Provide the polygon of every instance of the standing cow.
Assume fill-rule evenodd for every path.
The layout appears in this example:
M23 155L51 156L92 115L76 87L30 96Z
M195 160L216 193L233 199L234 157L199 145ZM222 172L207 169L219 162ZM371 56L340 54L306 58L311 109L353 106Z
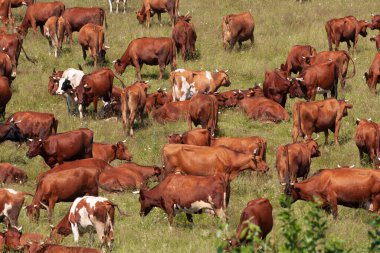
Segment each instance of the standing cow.
M380 164L380 135L379 124L378 124L370 119L367 120L363 119L364 120L357 119L356 122L357 126L355 138L355 142L357 146L359 151L360 159L362 162L364 153L368 154L369 157L373 164L373 168L376 168L377 165Z
M291 49L288 54L285 64L281 64L281 70L286 72L287 76L290 76L292 72L293 73L296 74L302 71L303 66L308 62L310 58L315 56L317 53L315 48L309 45L296 45L291 48Z
M143 0L143 4L141 10L137 12L136 13L137 20L138 20L140 24L144 23L146 20L146 24L149 29L150 25L150 18L156 13L157 13L158 19L160 26L162 26L161 19L161 13L165 13L166 12L169 14L173 28L176 21L178 11L179 7L179 0Z
M177 55L180 49L181 51L184 62L186 58L186 54L191 54L193 58L196 56L195 47L195 43L197 39L197 37L194 26L192 23L190 23L192 17L190 16L179 16L177 22L172 31L172 37L175 42L177 50Z
M192 122L196 126L201 125L203 129L208 129L213 137L218 129L217 123L218 125L218 111L219 109L218 102L215 96L211 95L207 95L199 93L191 98L190 100L188 118L187 123L188 121L188 131L192 130Z
M368 86L372 93L376 93L376 89L377 83L380 83L380 52L378 52L375 56L374 60L373 60L369 70L368 72L365 72L364 77Z
M253 17L250 12L245 12L237 14L230 14L223 17L222 27L223 33L222 32L223 38L223 43L226 50L228 46L231 51L236 43L238 42L240 49L243 41L251 40L251 47L254 43L254 31L255 25Z
M58 50L62 50L62 45L63 43L65 30L64 21L63 17L61 17L51 16L46 22L44 26L44 34L48 41L51 49L52 48L54 47L54 55L57 59L58 54Z

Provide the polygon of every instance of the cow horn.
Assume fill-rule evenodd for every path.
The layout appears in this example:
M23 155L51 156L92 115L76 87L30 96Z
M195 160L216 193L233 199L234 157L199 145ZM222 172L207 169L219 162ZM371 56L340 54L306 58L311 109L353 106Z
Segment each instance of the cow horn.
M376 15L372 13L371 12L371 16L374 17Z
M47 210L49 210L49 207L43 203L41 202L39 203Z
M3 47L2 50L5 51L5 49L7 48Z
M138 190L136 191L132 191L133 194L139 194L141 192Z
M126 143L126 139L121 142Z
M215 71L215 72L219 72L217 68Z
M287 77L287 79L288 81L292 81L292 78Z
M157 88L157 91L160 91L161 89L162 88Z
M356 122L360 122L360 119L358 118L357 117Z
M149 81L144 81L144 83L149 83Z
M341 165L339 164L336 166L339 168L341 168Z
M233 91L234 95L235 94L239 93L237 91Z
M53 229L54 229L54 226L51 224L49 224L50 228Z
M349 167L350 168L354 168L356 166L354 164Z
M314 141L318 139L320 139L318 138L320 137L318 133L317 136L314 140Z
M21 120L14 122L14 124L18 124L21 123Z
M304 80L303 78L295 78L295 80L303 82L301 81L305 81Z
M253 152L254 155L257 155L258 153L258 148L256 148Z
M286 183L279 183L283 186L286 186Z
M182 136L184 135L180 134L179 137L182 138Z
M112 60L112 63L116 63L117 61L118 60L114 60L113 62Z
M224 71L226 73L230 70L228 69Z
M14 121L13 116L9 122L10 122L10 123Z
M190 15L190 11L189 11L185 14L186 17L189 13Z
M42 139L37 140L40 142L42 142Z
M85 85L84 83L84 87L87 88L88 86L87 82Z
M302 56L302 59L306 59L306 57Z
M22 230L22 226L18 227L14 226L14 228L18 230L20 233Z
M167 90L166 86L163 90L164 91L166 91Z
M242 93L242 92L239 88L238 93Z
M347 103L350 101L347 99L343 100Z
M293 186L294 186L294 182L290 182L290 185Z
M34 140L29 138L28 141L30 141L30 142Z
M104 48L106 49L110 49L110 47L105 45Z
M368 121L372 121L372 119L370 118L368 118Z

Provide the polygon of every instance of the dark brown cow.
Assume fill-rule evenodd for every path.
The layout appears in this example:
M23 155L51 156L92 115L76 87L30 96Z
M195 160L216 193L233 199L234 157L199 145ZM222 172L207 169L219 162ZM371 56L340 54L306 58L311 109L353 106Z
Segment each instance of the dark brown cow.
M293 73L296 74L302 71L303 66L309 61L310 57L314 57L317 53L315 48L309 45L296 45L291 48L291 49L288 54L285 64L281 64L281 70L286 72L287 76L290 76L292 72Z
M245 97L244 99L239 101L239 105L246 113L248 118L255 120L259 120L265 122L273 122L277 123L283 121L289 121L290 117L287 111L279 104L267 98L263 97Z
M26 173L22 170L16 167L9 163L0 163L0 183L6 184L13 183L25 183L28 179L28 177Z
M157 13L160 26L162 26L161 21L161 14L166 12L169 14L172 24L172 28L173 28L176 21L178 11L179 7L179 0L143 0L143 4L141 10L137 12L136 11L136 16L140 24L144 23L146 20L146 24L149 29L150 25L150 18L156 13Z
M152 116L154 120L161 124L164 124L168 122L175 122L181 119L187 119L188 111L189 113L189 108L190 100L186 100L184 101L172 102L168 102L161 107L157 109L152 112Z
M14 19L12 18L11 1L12 0L1 0L0 3L0 21L4 23L5 27L6 26L9 24L11 24L13 27L14 25Z
M161 37L162 38L148 38L144 37L142 38L136 39L130 42L125 52L120 59L114 60L114 66L117 73L122 74L127 66L131 65L135 67L137 72L138 80L141 81L141 74L140 72L143 64L150 65L159 65L160 69L160 73L159 78L161 81L165 68L165 66L171 64L171 70L176 69L176 54L175 43L173 39Z
M37 31L37 26L39 26L43 36L43 27L46 21L52 16L58 17L62 15L65 9L65 5L62 2L56 1L54 2L38 2L31 5L27 7L26 13L23 20L21 24L17 29L17 31L21 36L25 37L29 29L31 26L35 35Z
M52 168L57 164L61 164L65 161L71 161L79 159L90 158L92 157L93 131L86 128L79 128L81 129L66 132L50 136L45 139L34 139L28 144L29 148L26 155L30 158L40 155L44 160L47 165Z
M376 46L376 48L379 52L380 50L380 35L376 35L378 36L374 36L370 38L370 41L374 41Z
M10 100L12 96L12 91L11 91L9 82L8 78L4 77L0 77L0 115L3 119L5 118L6 106L7 104ZM1 129L1 125L0 127Z
M204 176L214 175L220 173L224 173L228 175L232 181L241 172L248 169L254 171L266 172L269 169L266 163L261 158L257 149L252 153L242 153L231 150L225 147L210 147L179 144L166 144L162 150L164 165L164 169L162 177L174 172L181 172L186 174Z
M12 63L10 58L6 53L2 52L0 52L0 77L2 76L7 78L9 82L10 82L15 79L16 75L16 72L13 72L13 70Z
M180 134L171 134L167 137L169 145L170 144L184 144L202 146L210 146L210 133L208 129L200 129L198 128L193 130L185 132L186 133Z
M48 40L51 50L54 46L54 55L57 59L58 54L58 50L62 50L62 46L64 38L65 28L64 24L64 20L62 16L61 17L51 16L46 22L44 26L44 35Z
M360 159L362 162L364 153L368 154L369 157L373 164L373 168L376 168L377 165L380 164L380 135L379 124L375 123L370 119L367 120L363 119L357 119L356 122L357 126L355 138L355 142L357 146L359 151Z
M109 163L115 160L115 159L131 161L132 160L132 156L128 151L127 147L125 146L123 142L120 141L115 144L114 145L94 142L93 144L92 151L93 158L97 158L105 161Z
M377 83L380 83L380 52L378 52L375 56L374 60L373 60L368 73L366 72L365 71L364 77L366 80L366 82L371 91L371 92L376 93L376 89Z
M86 7L75 7L66 9L62 15L65 21L65 29L70 39L70 43L72 47L72 33L80 31L82 27L89 23L100 26L103 26L104 20L107 28L105 11L102 8L98 7L84 8Z
M43 242L38 242L40 243L33 243L29 246L28 247L29 253L100 253L102 252L98 249L89 248L77 247L68 247L59 245L51 244Z
M169 175L155 187L147 191L140 190L140 196L139 200L141 205L140 216L146 216L155 207L161 208L167 213L168 217L169 225L172 226L175 215L179 212L184 211L189 222L193 223L192 214L206 212L216 215L224 222L226 221L226 216L225 211L228 205L230 193L230 187L228 179L223 175L210 176L206 177L183 175Z
M0 189L0 220L4 222L5 222L6 226L10 225L17 228L18 224L18 218L25 199L24 200L25 193L21 192L18 192L12 189L6 189L2 188L4 189Z
M373 19L372 17L372 19L371 30L375 30L376 29L380 30L380 15L376 15L372 14Z
M356 49L356 45L358 41L360 35L366 38L367 34L366 29L372 25L366 21L362 20L358 21L355 17L351 16L347 16L342 18L334 19L329 20L325 25L325 28L327 35L329 46L329 50L331 51L333 50L332 45L333 43L335 46L335 50L339 50L339 46L340 42L346 42L349 51L351 47L350 42L351 40L353 43L353 48L355 53Z
M94 66L96 69L98 60L103 62L105 59L106 50L110 48L105 45L105 41L104 36L103 27L89 23L83 26L80 30L78 36L78 41L82 48L83 56L84 60L86 60L86 51L89 50L92 57L94 61Z
M157 109L162 106L167 102L173 101L172 100L172 93L168 93L166 92L166 88L164 89L158 88L156 92L149 94L147 94L146 104L145 105L144 112L146 115L153 111L155 109Z
M28 6L34 3L36 1L34 0L11 0L11 6L12 8L16 8L20 7L24 5Z
M194 26L192 23L190 23L192 17L190 16L179 16L178 21L174 27L172 31L172 37L175 42L177 50L177 53L181 50L183 60L185 61L186 57L186 54L190 54L194 58L196 55L195 47L195 43L197 39L197 37Z
M296 183L292 186L288 185L284 192L291 198L292 202L299 200L310 201L317 201L324 210L331 210L334 217L338 217L338 210L337 205L341 205L355 208L362 207L372 212L380 214L380 171L357 168L337 168L335 169L325 169L319 171L311 177L301 182Z
M255 25L253 17L250 12L245 12L237 14L230 14L223 17L222 26L222 32L224 48L227 49L228 46L230 46L229 49L232 50L237 41L238 42L240 49L243 41L251 40L251 47L254 43L254 31Z
M309 174L311 162L311 158L318 157L320 156L320 152L318 149L318 144L313 140L307 140L306 142L302 142L284 145L278 147L276 157L276 167L280 184L284 186L289 183L292 185L297 182L297 178L302 177L304 181Z
M299 135L308 139L312 139L312 133L325 132L325 144L329 143L328 142L328 130L331 130L334 134L335 138L335 144L339 146L339 134L342 118L348 115L348 109L352 109L354 107L345 100L338 100L331 98L323 101L309 102L298 102L294 104L293 109L293 127L292 134L293 142L295 143Z
M188 121L187 119L188 125L188 130L191 131L193 122L195 126L201 125L203 129L208 129L213 137L218 130L218 111L219 109L218 102L215 96L198 93L198 94L194 95L190 100L189 106Z

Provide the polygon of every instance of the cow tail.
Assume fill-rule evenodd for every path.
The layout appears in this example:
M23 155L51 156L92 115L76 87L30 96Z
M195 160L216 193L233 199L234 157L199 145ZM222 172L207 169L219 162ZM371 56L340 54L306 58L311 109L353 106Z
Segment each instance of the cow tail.
M177 21L179 8L179 0L175 0L174 11L174 23L178 22Z
M371 122L372 126L374 127L376 132L375 133L375 157L373 162L375 163L376 159L378 158L380 154L379 147L380 137L380 133L379 128L377 124L373 122Z
M53 117L52 128L52 129L54 132L54 134L57 134L57 130L59 121Z
M127 97L127 93L124 89L123 92L121 94L121 106L122 116L123 126L124 132L126 127L127 121L127 105L128 101Z
M99 57L100 55L100 33L99 28L98 30L96 26L94 26L95 31L96 35L96 56Z
M114 77L119 80L123 88L125 88L125 84L121 78L114 73Z
M25 55L26 59L34 64L38 61L36 60L34 60L29 57L26 52L22 44L22 41L21 44L21 48L23 52Z
M9 22L13 22L12 19L11 3L11 1L9 1L8 6L8 20ZM14 26L14 23L13 24Z
M262 158L262 161L263 159L266 163L266 152L267 144L266 140L263 139L261 142L262 148L260 152L260 154Z
M327 35L328 42L329 46L329 50L332 50L332 34L330 22L329 20L325 25L325 28Z
M108 29L108 26L106 16L106 12L102 10L103 12L104 21L105 29Z
M215 136L216 128L217 130L218 114L218 107L216 99L213 95L210 96L211 102L211 122L212 120L211 125L212 136Z
M119 214L126 217L130 217L130 215L120 209L118 205L112 202L109 203L118 210Z
M302 135L301 119L301 113L300 115L301 106L301 102L297 102L299 103L296 103L296 108L297 116L296 114L297 119L298 123L297 121L297 126L299 134L300 135Z
M351 56L345 51L343 51L346 56L348 57L349 61L351 61L353 65L353 70L350 76L345 79L350 79L354 77L356 73L355 63L354 62Z

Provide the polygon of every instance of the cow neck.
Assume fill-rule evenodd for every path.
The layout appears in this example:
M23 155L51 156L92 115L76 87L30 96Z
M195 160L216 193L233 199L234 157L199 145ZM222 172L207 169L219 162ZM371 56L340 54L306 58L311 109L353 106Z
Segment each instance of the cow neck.
M123 55L120 60L121 64L122 64L122 68L125 70L126 67L131 64L131 58L129 54L129 50L127 48L127 50Z
M151 201L149 203L151 207L155 207L164 208L162 201L162 194L158 191L160 191L159 187L162 182L160 184L153 188L143 193L145 198L147 198Z

